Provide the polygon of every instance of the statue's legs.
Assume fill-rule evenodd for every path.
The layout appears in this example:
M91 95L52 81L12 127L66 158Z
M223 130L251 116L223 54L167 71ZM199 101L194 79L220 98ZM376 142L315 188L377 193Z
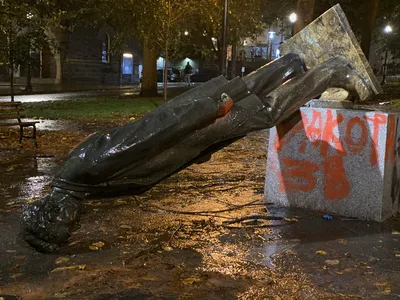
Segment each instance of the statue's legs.
M173 144L157 146L157 137L163 138L161 133L149 140L150 146L154 144L155 150L145 144L139 147L135 136L131 132L137 132L135 123L89 139L72 152L63 169L55 180L50 195L27 207L23 213L22 222L27 241L38 250L48 252L54 251L60 245L65 243L79 220L81 200L86 194L101 191L117 191L128 188L132 193L141 193L163 179L191 164L201 157L212 153L224 146L252 131L268 128L274 126L283 120L309 100L323 92L327 87L334 86L343 87L359 93L365 89L364 84L345 62L338 58L327 62L304 74L304 65L297 55L289 55L251 74L243 80L236 79L229 82L222 80L212 93L206 94L207 98L204 98L204 91L196 90L190 94L178 97L170 102L170 111L190 119L193 113L202 114L197 110L179 110L186 102L203 98L210 109L208 114L215 120L209 124L208 118L203 126L189 133L184 124L173 122L177 126L176 130L186 133L176 137L169 131ZM218 102L223 92L232 97L235 103L230 111L222 118L217 118ZM156 117L164 113L156 111L145 117L138 124L151 129L151 122L163 125ZM135 156L137 148L141 149ZM144 136L152 135L151 131Z

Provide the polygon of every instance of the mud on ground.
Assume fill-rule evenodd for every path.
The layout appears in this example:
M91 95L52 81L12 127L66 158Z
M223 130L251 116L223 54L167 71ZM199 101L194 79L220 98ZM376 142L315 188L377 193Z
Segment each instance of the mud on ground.
M320 213L290 212L270 207L270 213L286 218L280 221L263 220L235 222L236 219L257 214L261 216L269 215L263 200L264 171L268 133L264 131L252 134L213 155L210 161L199 165L194 165L170 178L143 195L108 199L93 199L86 202L86 212L81 219L81 228L70 238L70 244L55 254L41 254L28 247L19 237L19 213L23 204L35 200L44 194L53 175L72 146L84 138L87 132L48 132L48 138L39 137L40 148L36 152L24 144L23 149L2 147L1 157L15 157L0 164L0 190L4 196L0 203L0 295L10 300L12 295L26 299L333 299L362 299L372 295L381 299L398 296L399 262L379 257L373 249L384 246L385 255L393 255L398 243L393 232L399 222L383 226L364 222L346 223L337 218L331 224L322 219ZM56 141L66 143L55 152L50 151Z

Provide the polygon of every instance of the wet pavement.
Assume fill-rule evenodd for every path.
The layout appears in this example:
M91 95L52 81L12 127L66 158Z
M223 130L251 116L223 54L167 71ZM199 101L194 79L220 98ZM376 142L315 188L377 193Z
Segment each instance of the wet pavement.
M69 90L61 90L57 92L57 86L47 88L43 90L39 90L35 93L27 95L23 95L19 94L15 96L14 100L24 102L44 102L49 101L74 100L83 98L104 97L121 97L139 95L140 89L139 85L127 86L98 86L86 91L84 86L82 87L82 91L79 91L79 85L77 85L73 91ZM185 83L181 82L176 83L168 83L168 88L170 89L186 87ZM10 97L3 93L2 97L0 92L0 101L10 101ZM158 88L161 93L164 85L163 84L158 83ZM202 83L194 83L193 86L197 85Z
M168 179L143 195L120 197L109 199L91 199L86 202L87 211L83 216L80 229L71 237L70 244L64 247L56 254L41 254L28 247L19 236L19 213L23 204L34 201L44 195L53 176L61 164L60 157L24 157L12 162L0 164L0 231L0 297L4 295L21 297L25 299L400 299L400 218L396 217L384 223L365 222L334 216L332 220L322 219L322 213L283 209L268 205L268 211L271 215L285 217L280 221L250 221L236 222L237 218L254 214L267 216L263 199L263 192L266 145L268 138L267 131L250 135L215 154L211 160L201 165L194 165Z

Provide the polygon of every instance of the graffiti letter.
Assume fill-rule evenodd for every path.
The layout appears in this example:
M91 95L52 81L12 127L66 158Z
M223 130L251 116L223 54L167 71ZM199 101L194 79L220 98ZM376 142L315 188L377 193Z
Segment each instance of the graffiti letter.
M324 190L326 199L331 200L339 200L345 198L349 194L350 190L350 184L347 178L345 173L345 169L343 165L343 158L339 156L333 156L335 157L330 157L325 160L324 165Z
M317 180L313 173L318 170L318 166L312 162L301 160L297 160L289 158L284 158L283 161L281 178L280 179L280 190L283 192L296 192L300 191L305 192L309 192L313 190L316 186Z
M346 131L345 140L348 146L350 151L354 154L358 154L362 152L362 151L365 147L367 142L367 128L364 122L358 117L354 117L348 122ZM360 127L361 131L358 141L355 141L352 136L353 129L356 124Z
M373 166L377 164L378 159L379 133L380 125L382 125L386 124L387 120L386 116L382 114L375 113L373 118L368 118L366 115L364 118L369 121L373 122L373 128L372 143L370 160L371 166Z
M317 141L321 138L322 132L322 115L320 111L313 110L312 113L312 119L310 123L305 126L306 135L307 135L310 141Z
M279 124L277 125L275 142L274 142L276 150L281 151L283 147L287 144L300 132L301 132L308 122L307 116L302 113L301 114L302 121L298 123L285 135L281 138L280 139L279 132L280 130L277 128L281 125Z
M332 110L327 110L327 117L321 140L326 142L321 144L321 156L326 157L328 153L330 142L337 146L336 150L337 149L341 155L346 155L344 148L341 141L340 140L334 133L334 129L339 123L343 122L344 118L341 114L338 114L336 119L333 118Z

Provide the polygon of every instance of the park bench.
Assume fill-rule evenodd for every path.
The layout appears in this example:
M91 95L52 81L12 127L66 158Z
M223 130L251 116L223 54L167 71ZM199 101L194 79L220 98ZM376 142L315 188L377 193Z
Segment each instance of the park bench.
M19 131L19 142L21 143L23 138L29 138L34 139L34 144L35 148L37 147L36 134L36 123L40 123L37 121L23 121L20 119L24 118L24 111L21 102L0 102L0 127L8 127L19 126L20 130ZM23 129L31 126L33 131L31 136L24 135Z

